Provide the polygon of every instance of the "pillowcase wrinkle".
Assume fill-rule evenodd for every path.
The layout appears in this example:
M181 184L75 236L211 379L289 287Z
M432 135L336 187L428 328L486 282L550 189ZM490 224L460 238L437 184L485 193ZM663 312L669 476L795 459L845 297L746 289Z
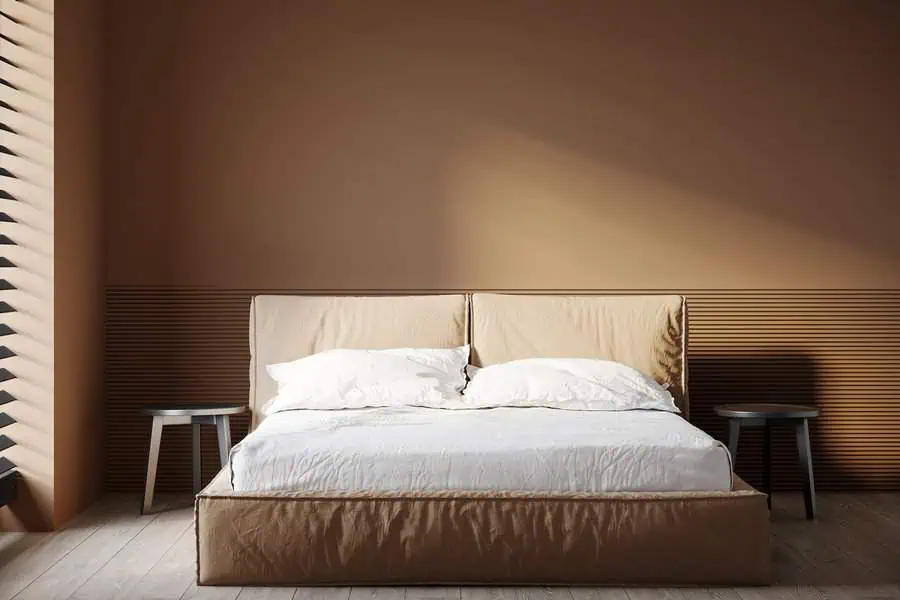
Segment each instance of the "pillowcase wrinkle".
M518 407L546 407L573 410L606 411L639 410L657 410L679 413L671 394L655 380L631 367L611 361L588 359L535 358L512 361L482 368L470 374L471 379L463 394L464 404L471 408L484 408L505 406Z
M263 407L264 414L268 415L285 410L311 409L326 410L394 406L429 406L442 407L444 403L458 398L466 383L465 370L469 355L469 346L446 349L424 349L402 348L382 350L338 349L325 351L290 362L268 365L266 370L278 386L278 394Z

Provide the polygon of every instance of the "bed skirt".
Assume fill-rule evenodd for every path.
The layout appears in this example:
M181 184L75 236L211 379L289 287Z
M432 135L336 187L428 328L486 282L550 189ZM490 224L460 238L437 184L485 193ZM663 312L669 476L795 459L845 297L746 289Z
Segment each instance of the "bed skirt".
M769 584L772 576L769 517L765 496L736 478L736 490L729 492L618 493L598 494L435 493L310 495L288 492L236 492L231 489L228 470L223 470L196 498L197 579L201 585L360 585L469 584L478 585L529 584L751 585Z

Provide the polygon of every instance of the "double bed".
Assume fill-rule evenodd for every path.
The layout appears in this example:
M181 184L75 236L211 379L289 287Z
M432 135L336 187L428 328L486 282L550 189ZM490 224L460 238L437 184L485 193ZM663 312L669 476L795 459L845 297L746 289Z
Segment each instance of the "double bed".
M686 366L687 315L684 299L677 296L610 297L464 294L400 297L259 296L253 300L250 320L252 433L233 449L228 465L196 499L198 581L202 584L254 585L377 584L766 584L772 576L766 498L733 475L729 453L721 444L690 424ZM279 412L263 418L262 406L277 392L265 366L336 348L450 348L470 344L474 366L483 367L526 358L564 357L612 360L645 373L669 391L681 413L640 410L613 412L510 407L454 411L413 406Z

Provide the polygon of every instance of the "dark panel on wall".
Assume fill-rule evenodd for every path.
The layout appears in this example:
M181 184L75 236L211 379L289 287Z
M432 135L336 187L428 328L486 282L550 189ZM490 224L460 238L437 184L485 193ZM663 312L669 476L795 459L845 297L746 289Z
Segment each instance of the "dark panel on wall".
M812 428L816 474L820 489L900 489L900 362L900 291L852 290L828 291L731 291L677 290L689 298L689 372L693 422L716 436L724 434L724 422L712 413L713 405L730 402L755 401L815 403L823 413ZM308 291L234 290L146 287L113 287L107 289L107 488L118 491L141 489L151 422L137 413L140 404L158 402L246 401L248 385L248 317L250 296L255 293L317 293ZM190 428L170 427L164 433L157 484L157 490L188 490L190 486ZM792 434L786 431L774 434L775 487L790 490L798 485ZM752 483L759 484L760 440L754 431L743 434L736 470ZM212 428L204 433L205 476L209 479L218 467ZM233 420L233 434L237 440L246 433L248 418ZM628 293L578 290L564 293ZM643 293L670 292L674 290L635 290Z

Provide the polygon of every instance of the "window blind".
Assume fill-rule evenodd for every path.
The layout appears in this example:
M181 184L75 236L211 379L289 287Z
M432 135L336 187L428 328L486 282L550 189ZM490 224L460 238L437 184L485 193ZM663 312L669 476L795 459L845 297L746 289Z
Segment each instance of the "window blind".
M7 504L15 498L18 469L8 454L16 445L13 408L18 400L10 385L18 379L15 366L17 331L13 317L21 311L22 294L17 283L27 269L27 260L19 265L22 252L42 251L23 240L33 241L26 228L38 221L29 213L52 204L53 170L53 71L54 31L53 0L0 0L0 184L0 313L0 446L0 507Z

